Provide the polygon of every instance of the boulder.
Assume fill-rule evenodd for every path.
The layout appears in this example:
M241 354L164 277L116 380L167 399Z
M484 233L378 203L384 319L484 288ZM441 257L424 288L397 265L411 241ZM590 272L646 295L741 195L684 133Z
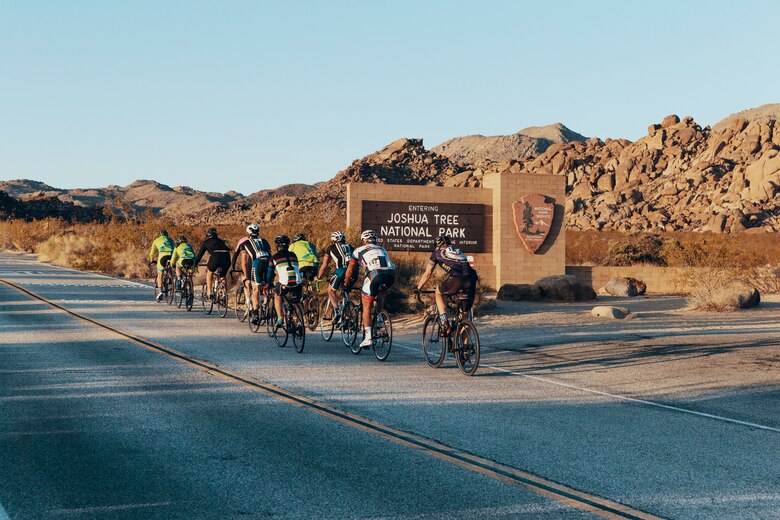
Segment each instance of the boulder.
M735 290L735 296L738 308L743 309L758 306L760 302L760 293L756 288L742 287Z
M610 306L597 306L592 309L591 314L595 317L614 319L623 319L630 314L630 310L624 307Z
M680 121L679 117L677 115L671 114L673 115L669 115L664 118L661 124L661 128L667 128L675 125L679 123Z
M543 298L547 300L564 301L587 301L596 299L596 292L589 286L582 283L577 277L570 275L558 275L542 278L535 283L541 290Z
M646 290L646 284L640 280L630 277L612 277L604 287L605 293L615 296L624 296L632 297L645 294Z
M498 291L497 299L507 301L539 301L543 298L541 290L537 285L525 284L503 284Z

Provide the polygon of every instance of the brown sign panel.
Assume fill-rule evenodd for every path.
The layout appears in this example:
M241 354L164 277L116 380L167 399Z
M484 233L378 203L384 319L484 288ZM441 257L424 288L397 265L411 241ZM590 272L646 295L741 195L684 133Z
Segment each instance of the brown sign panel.
M538 194L528 194L513 203L514 220L519 237L528 251L533 254L541 247L547 237L553 222L554 210L554 204L547 201L545 196Z
M485 252L484 227L484 204L452 204L374 201L363 200L362 205L362 229L373 229L379 234L379 244L389 250L418 251L431 251L434 247L435 238L442 234L449 236L454 246L466 252Z

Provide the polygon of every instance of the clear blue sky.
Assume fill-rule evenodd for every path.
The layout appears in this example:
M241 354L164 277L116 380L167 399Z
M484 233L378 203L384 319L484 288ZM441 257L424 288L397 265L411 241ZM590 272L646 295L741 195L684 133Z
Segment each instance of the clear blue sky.
M91 187L129 183L141 177L205 190L250 192L287 183L325 181L357 159L400 137L422 137L429 148L451 137L477 133L488 135L513 133L522 128L559 121L587 136L638 138L667 114L691 115L703 125L714 123L732 112L780 100L777 29L780 1L591 1L587 2L455 1L152 1L0 0L0 180L29 177L59 187Z

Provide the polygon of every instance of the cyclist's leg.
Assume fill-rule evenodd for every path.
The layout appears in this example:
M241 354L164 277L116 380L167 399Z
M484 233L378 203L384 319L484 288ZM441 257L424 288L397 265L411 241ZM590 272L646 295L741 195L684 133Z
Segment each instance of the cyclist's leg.
M274 289L274 304L277 316L277 325L279 325L283 322L282 301L282 293L284 289L282 285L278 281Z
M212 270L207 268L206 273L206 278L207 296L210 297L212 296L212 291L214 279L214 274Z

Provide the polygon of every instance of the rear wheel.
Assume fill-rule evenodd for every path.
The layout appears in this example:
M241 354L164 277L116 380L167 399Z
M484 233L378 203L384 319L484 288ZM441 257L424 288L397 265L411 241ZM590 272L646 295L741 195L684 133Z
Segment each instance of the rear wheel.
M273 336L276 342L279 347L283 347L286 345L288 338L287 323L283 323L281 326L277 327L274 319L274 324L271 326L274 331Z
M328 298L323 302L323 307L320 316L319 325L322 338L326 341L329 341L332 337L335 329L334 324L334 310Z
M362 349L359 345L358 339L359 333L362 329L361 322L362 322L361 309L358 305L350 305L349 313L344 326L344 341L353 354L357 355L361 353Z
M266 316L265 322L267 335L272 338L274 335L275 324L277 319L277 316L273 302L269 300Z
M228 308L227 295L228 297L227 289L225 285L224 281L219 281L216 292L216 301L219 317L224 318L227 314Z
M235 315L237 320L241 322L247 321L248 313L248 308L243 284L237 286L235 297Z
M375 316L373 322L373 342L372 347L376 358L380 361L384 361L388 358L392 345L392 323L388 312L383 310Z
M173 297L174 303L177 307L181 308L184 301L185 291L183 286L177 289L174 285L173 293Z
M422 348L427 363L432 367L436 368L440 367L446 355L446 342L440 336L441 324L439 319L435 316L427 316L424 322L422 337Z
M186 292L184 298L187 311L191 311L193 306L194 298L194 289L192 280L189 276L184 284L184 288Z
M312 287L309 297L306 300L304 308L305 314L304 318L307 327L312 331L316 330L319 322L320 309L319 308L319 299L317 294Z
M163 298L166 299L169 305L173 304L175 293L175 288L173 285L171 276L167 268L163 276Z
M304 349L306 329L303 310L301 305L298 304L293 307L291 314L290 312L291 321L289 329L290 329L295 349L297 353L302 353Z
M471 321L465 321L461 323L455 339L455 355L458 366L465 375L472 376L477 370L480 357L480 349L479 338L475 327Z
M201 288L201 299L203 312L210 315L213 310L214 302L209 298L207 285L208 284L204 283Z

